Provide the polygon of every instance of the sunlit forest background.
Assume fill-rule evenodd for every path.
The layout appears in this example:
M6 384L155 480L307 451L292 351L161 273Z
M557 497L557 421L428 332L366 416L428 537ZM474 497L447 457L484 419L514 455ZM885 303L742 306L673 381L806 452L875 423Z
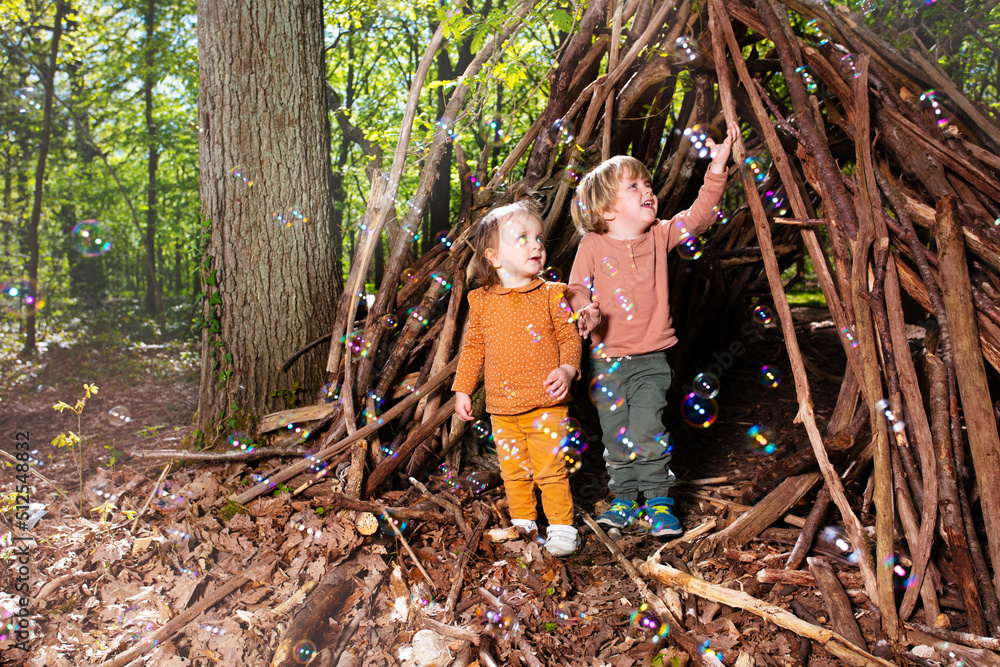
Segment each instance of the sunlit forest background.
M35 294L39 347L85 333L166 340L195 337L202 325L199 304L206 275L202 255L206 225L199 212L197 15L193 1L72 2L63 18L51 93L50 147L42 175L38 173L46 94L43 75L51 58L55 2L5 0L0 6L3 63L0 67L0 109L2 196L0 211L0 269L3 345L6 354L33 353L22 334L25 293ZM431 137L457 76L510 8L503 2L473 3L451 16L446 2L336 1L325 3L325 56L335 207L340 214L335 237L341 274L345 276L370 187L366 168L394 148L408 89L425 44L443 20L447 45L438 56L418 112L416 131ZM489 143L494 167L542 111L558 50L586 5L559 1L539 4L502 59L484 68L474 83L472 111L454 121L454 141L475 157ZM865 18L871 29L901 49L918 42L931 51L967 95L998 116L999 43L997 2L866 0L848 7ZM426 250L449 224L459 197L453 147L442 164L451 176L441 180L424 215L417 251ZM403 176L398 205L403 208L420 172L420 141ZM240 187L253 188L257 164L233 164L228 175ZM34 197L41 184L36 250L30 229ZM38 252L37 282L28 282L26 267L34 250ZM377 286L382 263L376 257L367 282ZM273 225L286 224L289 210L275 211ZM767 41L748 47L766 58ZM691 86L690 76L681 71L678 87ZM147 275L150 256L157 280ZM684 95L672 96L679 107Z

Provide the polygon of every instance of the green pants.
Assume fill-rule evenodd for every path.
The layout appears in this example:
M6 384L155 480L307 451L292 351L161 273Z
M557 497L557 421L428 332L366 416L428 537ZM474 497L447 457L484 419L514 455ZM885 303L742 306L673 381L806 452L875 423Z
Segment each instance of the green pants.
M637 500L640 492L647 498L669 496L676 479L669 466L674 441L663 425L662 418L666 403L666 394L672 379L672 372L666 360L665 350L641 355L592 360L593 372L592 395L595 399L603 433L604 457L611 478L609 487L617 499Z

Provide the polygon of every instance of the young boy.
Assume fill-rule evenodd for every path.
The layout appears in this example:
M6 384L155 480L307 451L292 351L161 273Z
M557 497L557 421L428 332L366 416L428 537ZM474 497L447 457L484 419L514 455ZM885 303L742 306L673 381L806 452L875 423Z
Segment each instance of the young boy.
M716 219L714 211L724 189L732 144L739 132L738 124L731 123L723 144L709 143L714 157L693 207L667 221L656 220L657 199L652 190L650 173L639 160L620 155L603 162L581 180L572 209L573 221L583 235L571 272L567 297L578 318L580 336L591 335L592 367L607 468L611 477L609 487L616 497L609 510L598 516L597 523L621 529L640 514L639 495L645 496L645 515L653 536L679 536L683 531L672 511L673 500L668 496L676 478L669 467L673 439L663 428L662 417L672 376L664 351L677 342L669 311L667 260L669 252L686 236L702 234Z

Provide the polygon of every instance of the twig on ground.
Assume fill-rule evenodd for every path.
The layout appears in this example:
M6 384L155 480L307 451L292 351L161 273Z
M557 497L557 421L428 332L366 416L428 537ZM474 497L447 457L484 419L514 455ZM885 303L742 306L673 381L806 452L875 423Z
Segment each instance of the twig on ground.
M129 532L134 534L135 530L140 519L144 514L148 508L160 485L169 470L171 463L167 463L164 467L157 481L154 485L150 493L145 502L133 521Z
M422 563L401 533L391 514L386 522L390 526L418 569L436 595L439 593L437 587L427 572Z
M426 486L414 477L409 477L409 481L416 487L430 500L444 509L449 510L454 514L457 525L467 539L471 539L472 533L465 522L462 510L458 505L440 497L436 494L432 493Z

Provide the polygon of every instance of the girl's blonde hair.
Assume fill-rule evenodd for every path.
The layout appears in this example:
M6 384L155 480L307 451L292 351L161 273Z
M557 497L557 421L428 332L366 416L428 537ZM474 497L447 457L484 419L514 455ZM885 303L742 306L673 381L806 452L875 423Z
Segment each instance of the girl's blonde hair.
M500 228L502 224L515 217L521 215L532 217L544 224L533 199L525 198L492 209L476 222L469 239L474 252L470 265L473 277L481 287L490 288L502 284L495 268L485 256L485 251L491 248L497 251L500 241Z
M571 213L575 226L581 234L592 232L603 234L609 230L603 214L611 211L617 196L619 184L626 179L642 178L651 181L651 176L646 166L636 158L622 155L613 157L603 162L583 177L576 189L576 195L571 206Z

